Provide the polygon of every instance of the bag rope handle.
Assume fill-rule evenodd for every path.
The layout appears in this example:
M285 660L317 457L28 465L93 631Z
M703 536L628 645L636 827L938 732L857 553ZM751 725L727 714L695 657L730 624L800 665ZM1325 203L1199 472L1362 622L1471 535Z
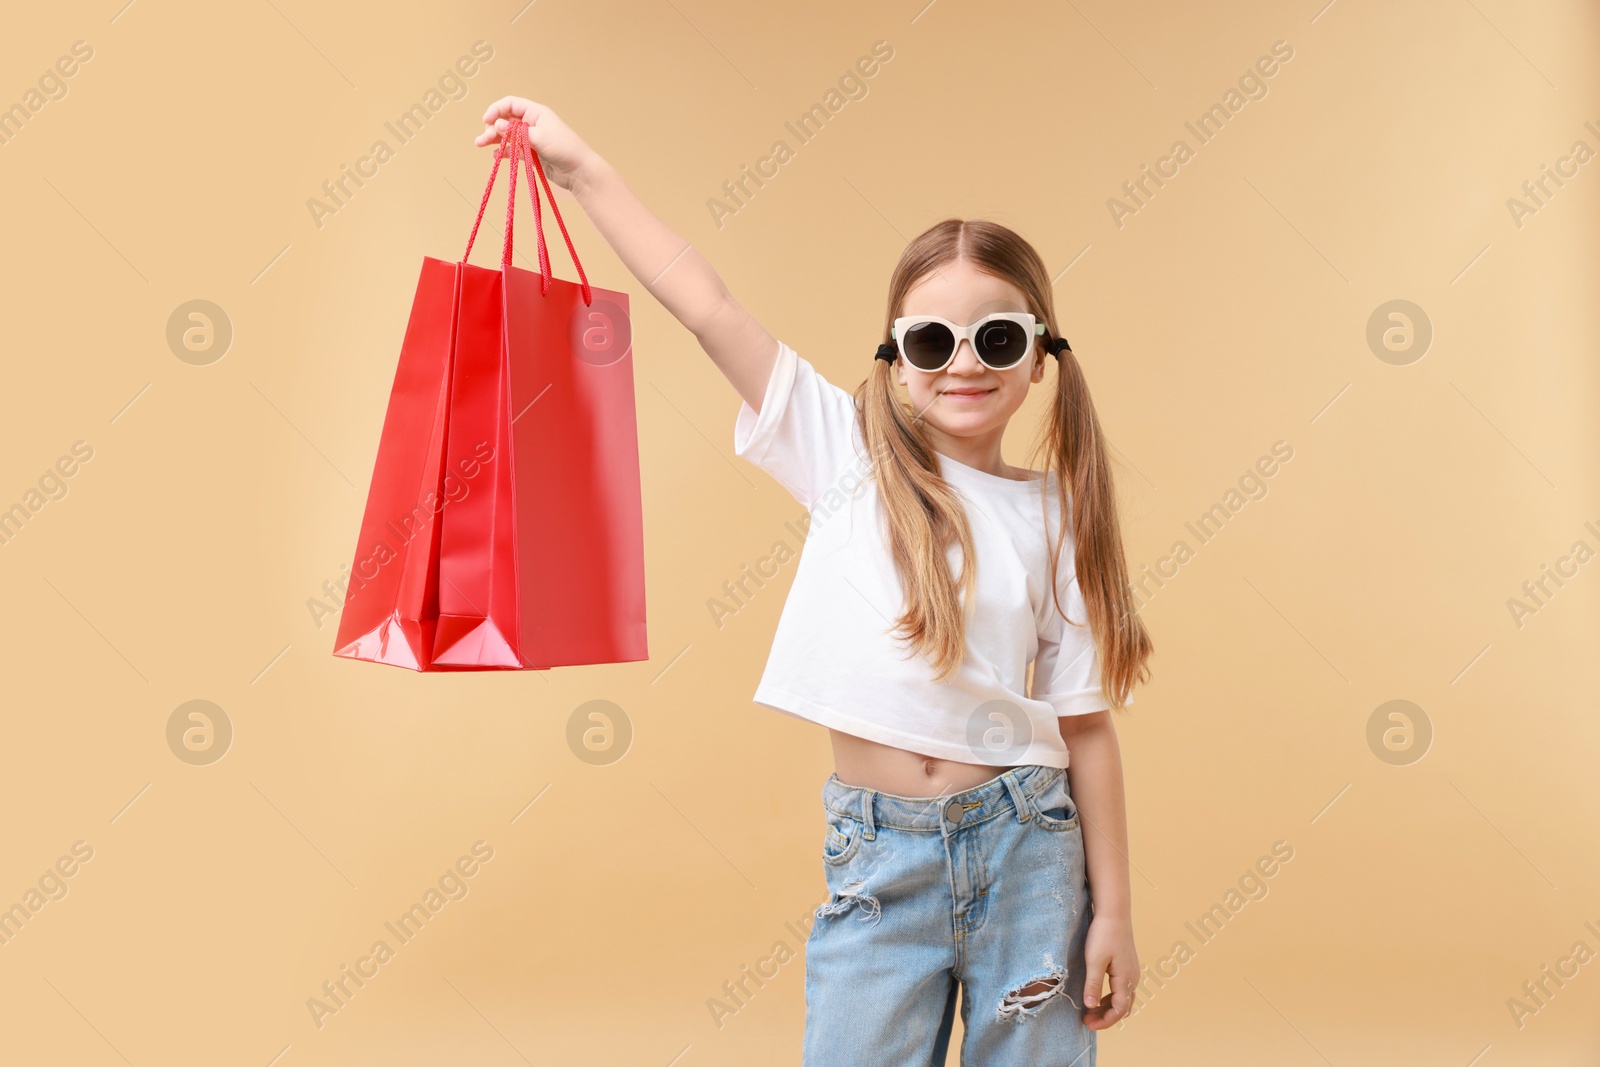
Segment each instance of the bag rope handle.
M483 194L466 248L461 259L462 263L468 259L480 227L494 183L497 177L499 168L509 146L508 141L503 138L497 145L490 177ZM513 165L513 182L515 169Z
M533 181L535 170L544 189L580 279L585 306L593 304L592 289L560 212L556 199L537 153L528 136L528 123L513 118L497 149L493 166L462 261L467 259L481 223L501 161L509 154L511 158L506 227L502 253L502 269L511 265L515 192L517 181L517 161L522 162L534 211L537 249L541 276L541 295L549 293L550 267L538 188Z

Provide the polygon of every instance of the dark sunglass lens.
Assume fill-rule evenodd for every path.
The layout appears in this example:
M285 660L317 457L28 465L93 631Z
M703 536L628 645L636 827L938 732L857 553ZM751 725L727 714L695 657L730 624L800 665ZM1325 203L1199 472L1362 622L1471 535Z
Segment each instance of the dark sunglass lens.
M977 331L975 348L980 359L991 367L1001 368L1013 366L1026 356L1028 349L1026 330L1014 320L996 318L984 322Z
M930 370L936 369L946 362L954 346L954 337L948 328L937 322L927 322L911 326L904 338L904 352L908 362L919 369Z

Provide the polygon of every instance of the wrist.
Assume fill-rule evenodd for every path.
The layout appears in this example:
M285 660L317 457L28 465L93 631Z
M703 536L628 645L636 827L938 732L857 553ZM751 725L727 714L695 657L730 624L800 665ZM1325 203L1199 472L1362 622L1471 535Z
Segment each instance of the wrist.
M591 150L572 171L570 185L574 197L581 200L595 187L604 180L606 171L610 168L608 162L596 152Z
M1091 897L1093 921L1105 920L1109 922L1118 922L1131 924L1131 901L1125 900L1102 900Z

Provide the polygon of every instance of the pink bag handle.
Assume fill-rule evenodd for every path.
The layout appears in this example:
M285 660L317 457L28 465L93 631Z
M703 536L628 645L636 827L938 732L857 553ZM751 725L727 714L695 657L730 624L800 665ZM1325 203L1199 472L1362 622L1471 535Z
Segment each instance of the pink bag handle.
M536 169L580 278L585 306L593 303L592 290L565 225L541 163L527 136L527 123L514 118L497 148L490 177L484 192L462 261L468 258L480 226L502 160L508 154L512 155L507 203L507 215L502 253L502 269L510 266L512 262L514 209L518 158L522 160L533 206L542 295L548 293L550 281L550 265L542 221L540 198L534 182L534 173Z

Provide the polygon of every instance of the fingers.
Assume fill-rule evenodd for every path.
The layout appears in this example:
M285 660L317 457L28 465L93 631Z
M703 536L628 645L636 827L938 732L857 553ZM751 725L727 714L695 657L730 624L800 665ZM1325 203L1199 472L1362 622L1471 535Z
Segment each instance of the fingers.
M482 118L486 129L475 138L475 144L480 148L499 142L509 127L509 121L511 117L521 118L519 98L507 96L495 101L486 108Z
M1131 1009L1134 997L1135 983L1134 979L1123 979L1114 972L1112 982L1112 1005L1107 1020L1124 1017Z
M1133 998L1139 987L1139 977L1125 977L1120 969L1114 969L1110 978L1110 1008L1118 1019L1133 1011Z
M529 110L535 106L532 101L523 98L512 96L505 96L489 104L483 115L483 120L486 125L492 125L496 119L514 117L519 119L524 118Z
M544 109L534 101L514 96L508 96L492 102L484 113L483 118L486 128L474 141L479 148L501 142L512 121L521 120L531 126L536 123L540 114Z
M475 143L479 148L499 143L505 138L510 127L510 122L505 119L497 119L493 124L486 126L486 130L475 138Z
M477 146L482 147L500 142L510 127L511 122L522 118L510 105L503 106L500 101L486 112L483 120L487 128L474 140ZM516 97L505 99L515 101Z
M518 119L529 122L535 121L535 113L541 108L536 102L523 98L512 96L505 96L491 103L483 114L483 121L486 126L495 124L499 119Z
M1105 1029L1126 1018L1131 1012L1136 993L1136 979L1119 977L1114 966L1111 978L1111 994L1109 998L1100 997L1086 991L1085 996L1086 1009L1084 1015L1086 1025L1093 1030Z

